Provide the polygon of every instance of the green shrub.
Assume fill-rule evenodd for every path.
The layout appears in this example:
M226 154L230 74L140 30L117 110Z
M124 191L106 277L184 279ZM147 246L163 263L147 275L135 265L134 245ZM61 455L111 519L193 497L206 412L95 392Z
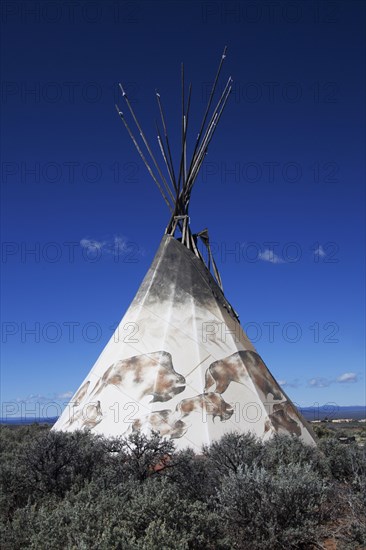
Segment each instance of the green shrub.
M82 487L85 481L90 481L95 473L103 465L104 452L99 438L87 432L76 431L71 433L57 432L49 432L34 439L27 445L22 446L18 459L18 465L21 470L28 472L24 481L26 491L35 496L38 495L42 496L52 494L61 497L74 486Z
M14 550L21 550L25 548L32 550L64 550L68 549L78 550L107 549L109 544L109 548L134 549L134 545L128 546L128 539L123 536L123 511L124 501L119 496L117 491L95 491L93 487L87 486L76 495L70 494L61 500L54 497L48 500L44 500L41 505L29 504L15 513L12 522L7 524L3 536L3 543L5 547ZM113 526L118 526L116 532ZM124 545L118 547L119 542Z
M365 450L352 444L346 446L333 438L321 438L318 449L303 444L297 437L277 436L263 443L250 434L229 433L198 455L191 450L176 452L173 443L165 440L155 433L148 437L136 432L127 437L105 438L86 432L62 433L49 431L47 426L27 426L20 429L0 429L1 456L0 479L0 535L3 549L122 550L214 550L310 549L315 542L333 536L334 526L341 522L342 532L337 535L343 548L351 550L365 546Z
M213 443L209 446L204 447L203 451L209 462L209 467L214 468L220 475L227 475L232 472L236 473L239 469L246 465L257 463L260 458L262 449L262 444L252 433L241 434L234 432L225 435L218 441Z
M28 505L15 513L13 522L8 524L3 534L4 548L39 550L107 550L113 549L130 550L187 550L194 549L201 550L226 549L230 548L221 539L220 527L221 521L217 515L208 511L206 505L201 502L193 502L178 497L176 488L166 480L157 478L148 480L142 485L137 482L130 482L113 490L100 490L93 482L75 494L69 493L61 502L54 499L44 503L40 506Z
M273 550L285 548L297 548L301 545L310 547L316 538L315 527L320 523L322 515L322 506L326 498L326 489L324 483L318 475L312 470L310 465L303 466L290 464L286 466L279 466L276 474L256 466L240 468L237 473L232 473L224 479L218 495L219 501L219 508L226 522L227 528L236 538L236 548L252 550Z
M117 438L111 441L113 453L116 474L122 479L130 478L141 482L151 476L162 471L170 462L175 449L172 441L165 440L156 432L152 432L150 437L138 432L134 432L127 437Z
M365 492L366 478L366 447L360 447L355 443L344 444L333 438L326 438L319 441L319 449L324 455L324 459L331 475L337 480L349 483L356 489Z
M261 458L261 464L265 468L272 471L276 471L279 466L294 464L303 465L309 464L317 471L323 474L326 472L327 466L322 455L317 448L303 443L298 437L294 436L276 434L274 437L264 443Z
M192 449L187 449L174 454L171 461L163 474L171 481L174 482L177 489L182 497L194 500L206 501L211 505L214 496L216 492L217 478L217 474L208 460L205 456L197 456Z

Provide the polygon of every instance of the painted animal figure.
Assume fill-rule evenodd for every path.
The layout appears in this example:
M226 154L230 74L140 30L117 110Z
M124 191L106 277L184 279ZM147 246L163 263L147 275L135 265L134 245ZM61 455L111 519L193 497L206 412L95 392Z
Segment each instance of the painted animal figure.
M152 353L134 356L117 362L110 366L94 387L92 394L94 396L99 395L106 386L112 385L122 389L124 393L135 395L137 400L142 398L147 395L153 395L151 402L164 402L170 400L177 394L181 393L185 388L185 378L174 370L171 354L165 351L159 351Z
M239 351L223 359L214 362L208 367L205 377L205 391L212 390L221 394L225 392L231 382L236 382L242 384L248 384L252 380L257 388L262 392L263 395L267 400L268 394L272 394L274 399L283 399L283 395L274 379L258 354L252 351Z
M200 412L204 418L204 415L212 415L214 420L217 416L222 421L228 420L232 415L234 411L233 407L230 404L226 403L220 394L212 392L201 394L191 398L184 399L177 405L176 409L180 414L182 420L193 412Z
M138 431L142 430L146 427L151 430L158 431L161 436L168 436L173 439L182 437L188 428L182 420L176 420L173 415L176 414L169 410L162 410L154 412L134 421L132 425L132 431Z
M72 414L67 423L69 426L77 422L80 429L84 428L91 429L101 422L103 418L100 401L92 402L85 405L79 410Z
M280 432L289 433L299 436L301 435L301 428L300 424L299 419L294 408L290 402L286 401L285 402L273 405L273 412L269 416L269 420L266 421L265 426L265 433L273 426L276 432Z
M75 395L72 400L72 403L76 406L80 405L84 398L87 393L90 383L90 381L86 381L88 382L84 383Z

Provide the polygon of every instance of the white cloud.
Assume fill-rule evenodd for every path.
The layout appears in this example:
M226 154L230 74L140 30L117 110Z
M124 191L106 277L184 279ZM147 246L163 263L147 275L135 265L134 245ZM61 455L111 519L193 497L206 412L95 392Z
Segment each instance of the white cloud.
M279 380L278 383L280 386L286 388L284 387L296 388L300 386L299 381L300 380L296 379L292 381L291 382L286 380Z
M343 383L341 384L350 383L354 383L358 381L358 377L356 373L352 372L347 372L340 375L335 379L330 379L322 377L315 377L309 380L308 381L308 386L316 388L322 388L327 387L335 383Z
M97 241L92 239L84 238L85 239L81 239L80 244L81 246L89 251L97 251L102 250L106 243L104 242Z
M71 391L65 391L67 392L60 393L55 396L59 399L69 399L73 396L73 392Z
M126 238L122 236L115 236L114 239L114 244L113 253L117 254L117 255L121 253L121 252L125 252L128 249L127 242Z
M129 261L137 261L137 256L144 256L144 250L140 247L138 243L129 241L125 236L117 235L112 238L103 241L87 238L81 239L80 244L86 251L91 253L100 257L103 254L107 254L115 256L122 256L126 255Z
M314 378L313 378L308 381L308 385L311 387L317 388L321 388L328 387L333 381L329 379L320 377L316 377Z
M45 404L56 402L67 401L73 396L74 392L70 390L70 391L55 393L50 393L45 395L41 394L30 394L26 396L21 397L17 397L15 401L18 403L40 404L44 405Z
M352 372L346 372L337 377L336 381L339 383L353 383L357 382L357 374Z
M319 257L325 257L326 255L326 253L322 245L320 244L316 250L314 252L314 256Z
M17 397L16 400L19 403L44 403L48 401L50 399L43 395L39 394L29 394L28 396L24 397Z
M264 251L259 253L258 258L261 260L269 262L275 264L284 263L284 260L274 253L274 251L269 249L265 249Z

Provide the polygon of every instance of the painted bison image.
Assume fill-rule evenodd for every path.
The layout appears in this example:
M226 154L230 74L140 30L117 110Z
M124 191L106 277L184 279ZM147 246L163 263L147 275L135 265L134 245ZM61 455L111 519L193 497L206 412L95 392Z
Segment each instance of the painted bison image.
M132 430L135 431L143 430L145 428L159 432L161 436L168 436L173 439L182 437L187 429L187 425L181 420L176 420L174 417L174 413L170 410L161 410L149 414L140 419L135 420L132 425Z
M283 395L274 379L259 355L255 352L251 351L239 351L226 358L214 362L208 367L205 377L205 391L214 391L221 394L225 392L231 382L236 382L242 384L249 384L251 379L267 400L268 394L272 394L275 400L283 399Z
M69 419L66 424L70 426L75 423L78 423L80 428L92 429L98 424L100 423L103 418L100 401L88 403L72 415Z
M90 381L88 381L82 385L73 398L72 401L76 407L77 406L80 405L87 393L88 389L90 385Z
M292 404L287 401L273 405L273 412L269 416L269 420L266 421L265 428L265 432L269 431L272 425L276 432L290 433L294 435L301 436L301 428L298 417L294 408Z
M137 401L147 395L152 395L152 402L164 402L171 399L185 389L185 378L174 370L171 354L165 351L159 351L141 355L137 355L117 362L110 366L94 387L92 392L92 396L96 396L100 394L104 388L109 385L113 385L132 395L136 395Z
M188 416L193 412L198 412L203 415L209 415L213 416L213 421L217 416L222 421L228 420L232 415L234 411L233 407L229 404L225 402L221 395L213 392L196 395L195 397L184 399L177 405L176 409L182 419Z

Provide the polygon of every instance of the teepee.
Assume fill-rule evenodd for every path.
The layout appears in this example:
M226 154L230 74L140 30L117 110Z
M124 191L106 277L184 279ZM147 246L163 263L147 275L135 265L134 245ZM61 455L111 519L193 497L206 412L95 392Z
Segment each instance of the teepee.
M156 93L162 128L157 128L157 137L165 168L159 166L122 85L121 92L138 133L138 139L120 108L116 106L118 114L170 211L170 220L154 259L135 297L112 337L89 373L52 429L67 431L86 429L109 436L126 435L136 430L147 432L154 430L174 440L178 448L190 447L198 451L207 444L232 431L251 432L265 440L277 433L295 434L308 444L315 444L312 431L271 374L242 329L237 314L225 297L220 276L212 254L207 230L192 234L188 213L192 188L228 99L232 86L232 78L228 80L214 107L212 107L226 53L224 49L189 163L187 159L187 133L191 96L191 85L185 98L184 70L182 65L182 146L178 171L174 168L161 96Z

